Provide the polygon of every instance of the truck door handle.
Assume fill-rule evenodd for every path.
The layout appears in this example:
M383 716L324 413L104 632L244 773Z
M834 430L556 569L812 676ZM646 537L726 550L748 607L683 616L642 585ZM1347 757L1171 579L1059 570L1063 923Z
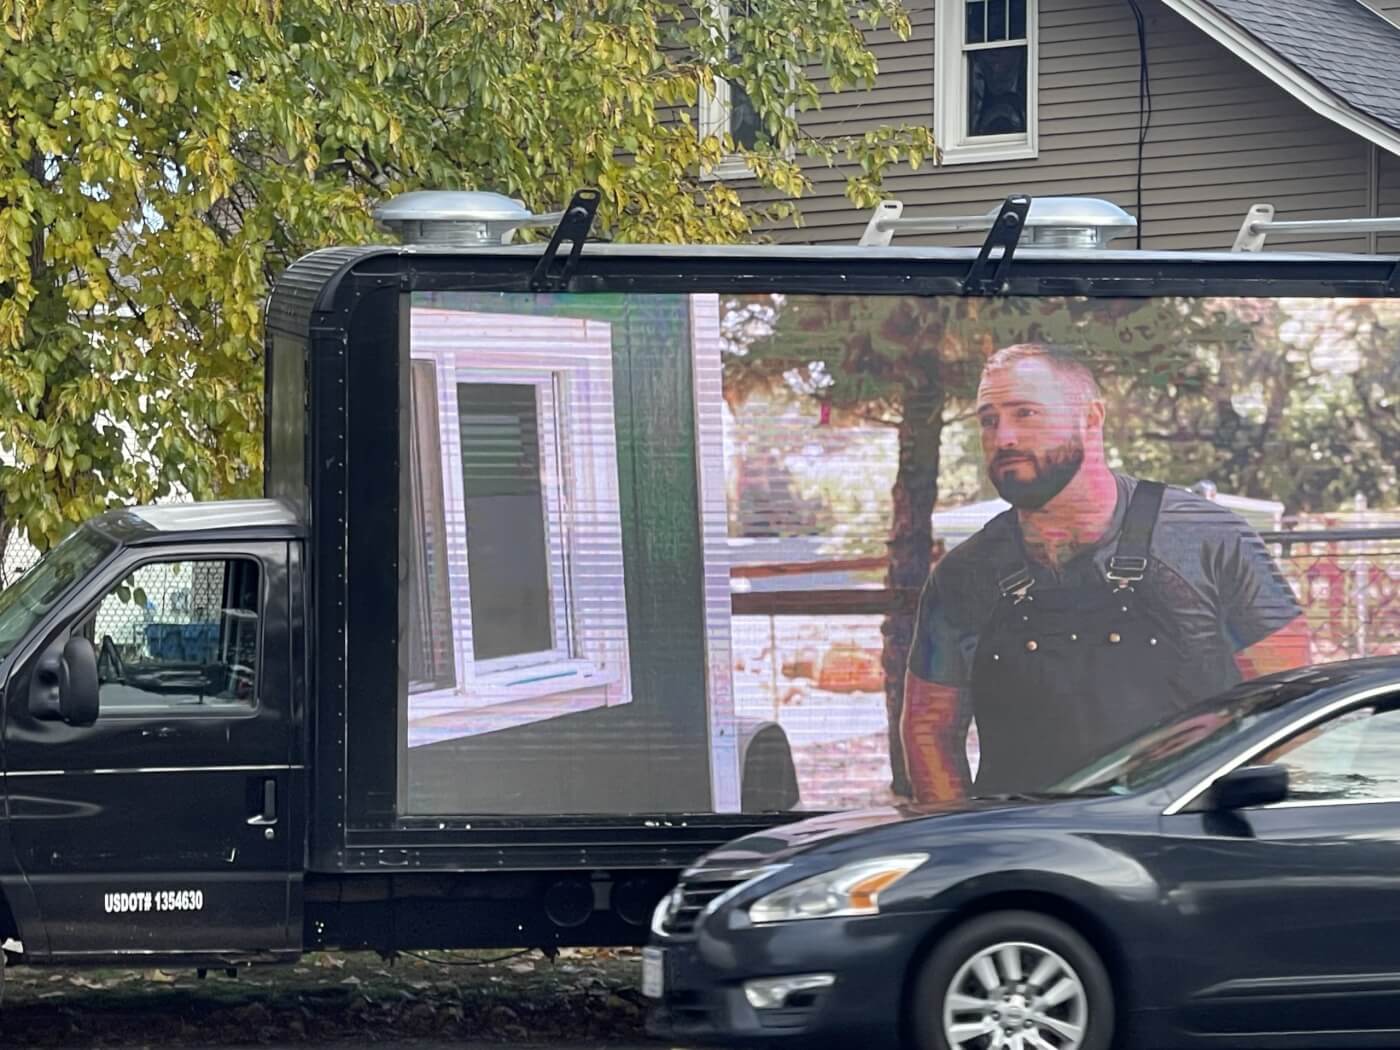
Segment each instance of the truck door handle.
M276 823L278 818L277 809L277 781L273 778L265 778L262 782L260 797L261 807L259 812L248 818L247 823L251 825L271 825Z
M171 738L177 735L177 731L173 727L167 726L162 726L155 728L143 728L140 735L145 738L151 738L166 739Z

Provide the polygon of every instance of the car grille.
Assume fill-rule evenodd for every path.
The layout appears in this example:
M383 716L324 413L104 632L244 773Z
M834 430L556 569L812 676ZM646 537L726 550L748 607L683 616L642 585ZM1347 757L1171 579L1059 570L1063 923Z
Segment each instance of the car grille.
M662 923L662 930L669 935L682 936L693 933L704 910L715 900L729 890L754 877L754 869L697 869L686 872L679 883L678 892Z

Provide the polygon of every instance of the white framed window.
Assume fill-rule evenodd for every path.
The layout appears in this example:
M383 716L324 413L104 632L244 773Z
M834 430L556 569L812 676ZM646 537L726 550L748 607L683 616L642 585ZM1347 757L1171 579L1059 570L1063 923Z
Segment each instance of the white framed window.
M412 319L410 448L411 516L408 580L409 747L631 701L613 406L611 330L605 323L567 318L415 308Z
M1038 0L936 0L935 135L946 163L996 162L1035 158L1038 151L1037 112L1038 54Z
M467 557L472 666L477 677L488 677L573 659L564 503L567 488L560 464L559 406L553 392L559 375L458 368L446 378L455 381L455 408L458 422L461 468L452 474L448 490L464 509L468 528Z
M716 75L713 92L701 90L699 98L699 118L698 133L701 138L729 135L737 148L753 151L764 139L766 134L752 101L741 85ZM720 31L726 40L731 40L730 31L731 18L748 16L760 0L711 0L712 9L717 17ZM717 168L705 173L703 177L711 179L746 178L752 173L742 153L735 152L724 157ZM730 61L737 61L739 42L732 41L729 48ZM789 115L795 114L795 107L789 107Z

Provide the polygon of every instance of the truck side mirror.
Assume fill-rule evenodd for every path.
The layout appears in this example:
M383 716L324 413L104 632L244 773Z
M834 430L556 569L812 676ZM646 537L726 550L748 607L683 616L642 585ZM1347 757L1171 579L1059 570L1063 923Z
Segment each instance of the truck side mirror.
M90 726L97 720L99 708L98 674L96 652L91 642L80 636L74 636L50 647L39 660L30 685L29 708L34 717L42 720L61 721L74 726Z
M1245 766L1234 770L1217 780L1211 788L1208 796L1210 809L1216 811L1230 811L1277 803L1287 800L1289 790L1288 771L1283 765L1271 764L1258 766Z

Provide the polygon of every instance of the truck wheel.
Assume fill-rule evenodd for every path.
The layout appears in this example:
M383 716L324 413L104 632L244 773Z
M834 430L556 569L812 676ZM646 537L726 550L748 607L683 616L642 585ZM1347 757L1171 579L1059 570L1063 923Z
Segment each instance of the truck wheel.
M977 917L952 930L927 959L915 982L911 1018L916 1050L1109 1050L1115 1025L1113 991L1103 963L1088 942L1067 924L1040 913L1006 910Z

